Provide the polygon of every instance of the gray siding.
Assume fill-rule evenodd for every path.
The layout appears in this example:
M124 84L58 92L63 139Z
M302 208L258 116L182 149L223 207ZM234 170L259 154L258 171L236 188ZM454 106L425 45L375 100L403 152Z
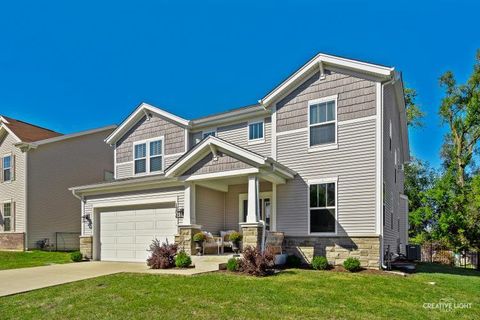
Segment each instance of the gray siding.
M133 146L134 142L164 136L164 143L165 155L176 155L175 159L169 156L169 161L172 162L178 158L180 154L185 152L185 129L178 125L162 117L155 115L147 121L145 117L143 118L125 134L125 136L117 142L116 155L117 164L133 161Z
M162 199L176 197L179 208L184 206L184 187L172 187L162 189L144 190L132 192L119 193L102 195L88 197L85 205L84 212L86 214L90 214L93 220L93 224L95 224L95 218L93 208L95 204L106 204L119 201L133 201L137 200ZM83 224L83 235L92 235L92 230L88 227L86 221ZM77 218L80 220L80 214ZM177 222L181 223L181 219Z
M338 94L338 121L355 119L363 117L375 115L376 111L375 92L375 82L370 81L355 77L350 75L327 71L325 79L321 80L318 72L312 76L296 89L276 104L277 108L277 132L299 129L307 127L308 123L308 101L311 100Z
M337 205L338 215L337 231L339 236L352 235L375 235L376 216L375 203L375 147L375 119L368 118L364 121L348 123L338 122L338 149L312 152L308 152L308 130L291 134L282 135L277 137L277 158L279 162L298 172L298 176L292 181L277 187L277 229L284 232L288 235L306 235L308 231L308 179L338 177L338 201Z
M129 161L131 162L127 162L119 164L116 165L116 179L121 179L131 177L133 173L133 162Z
M272 122L270 116L264 119L264 143L249 144L248 139L248 121L241 122L218 127L217 130L217 137L241 147L264 156L271 156L271 145L272 141L271 137L272 133L271 128ZM202 139L202 132L194 132L190 134L190 141L192 147ZM253 118L250 120L260 120L257 118Z
M15 203L14 222L14 226L12 226L12 231L17 232L25 232L25 207L26 201L25 197L26 175L25 168L26 158L25 154L12 145L17 142L9 133L4 138L0 138L0 161L6 154L11 154L15 157L14 172L14 180L10 182L0 182L0 233L3 232L3 203L9 201Z
M196 186L196 223L202 226L202 229L217 235L225 228L225 218L224 214L225 204L225 193L200 186Z
M404 174L402 170L397 170L397 180L395 183L395 150L397 150L398 163L403 163L404 159L402 157L403 152L401 140L400 121L400 116L395 97L394 88L391 84L384 87L384 108L383 165L383 175L386 191L386 196L384 200L386 208L385 212L384 233L384 241L385 249L390 246L391 251L396 252L398 244L401 240L401 232L399 232L399 223L402 219L404 214L401 210L400 205L401 200L400 196L404 191ZM390 131L390 121L392 124L392 147L390 151L389 141Z
M79 200L67 189L74 186L96 183L104 180L105 171L113 172L113 149L104 143L104 138L112 131L104 131L98 133L79 137L40 146L36 149L30 151L28 156L28 245L31 249L36 246L37 241L48 237L53 245L55 241L55 232L80 232L81 205Z
M401 198L400 201L400 232L401 252L405 254L406 254L406 250L405 245L408 244L408 200Z
M241 161L223 153L219 152L218 155L218 159L216 160L213 159L213 155L214 154L210 153L186 171L183 175L193 175L204 174L227 171L243 169L247 168L251 168L251 166Z

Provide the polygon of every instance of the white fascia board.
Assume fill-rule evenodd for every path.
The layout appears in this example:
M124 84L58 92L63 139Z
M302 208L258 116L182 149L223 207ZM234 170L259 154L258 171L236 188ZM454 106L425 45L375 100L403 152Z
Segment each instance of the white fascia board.
M411 161L410 154L408 128L406 116L406 108L404 94L404 90L403 81L400 73L395 72L395 76L396 80L394 84L398 108L399 113L400 117L401 135L402 139L402 148L404 153L403 158L404 156L404 162L407 163Z
M18 142L22 142L22 141L19 137L15 135L13 131L4 123L0 123L0 129L2 129L2 128L6 130L8 134L12 135L13 138Z
M93 209L110 208L112 207L127 206L149 205L154 204L177 202L177 198L175 197L169 197L165 198L160 198L138 199L122 200L103 202L105 203L93 203L92 206Z
M211 152L211 145L215 146L222 151L229 153L234 154L240 157L248 160L259 165L264 165L266 159L249 151L226 142L217 138L213 136L209 136L208 138L204 140L188 155L173 166L168 169L165 173L166 177L170 177L174 176L177 171L182 168L193 162L200 160L202 156Z
M146 103L142 103L120 126L105 139L105 142L109 144L113 144L119 140L122 135L126 132L138 121L145 115L145 111L149 111L171 120L185 127L190 127L190 121L182 118L166 111L158 108Z
M304 65L291 76L258 102L267 108L280 94L296 84L300 80L304 78L312 69L320 69L321 65L328 68L328 65L339 66L344 68L376 75L387 78L391 76L394 71L394 68L377 65L355 60L349 59L323 54L319 54Z

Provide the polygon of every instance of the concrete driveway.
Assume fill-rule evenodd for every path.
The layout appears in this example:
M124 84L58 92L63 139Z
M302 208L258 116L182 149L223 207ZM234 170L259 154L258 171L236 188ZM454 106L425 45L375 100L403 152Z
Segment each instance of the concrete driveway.
M124 272L160 274L191 275L201 273L215 271L215 269L206 268L175 269L161 270L151 270L143 263L102 262L83 262L79 263L62 264L38 267L7 270L0 271L0 297L52 286L93 278L101 276ZM217 264L216 270L219 269Z

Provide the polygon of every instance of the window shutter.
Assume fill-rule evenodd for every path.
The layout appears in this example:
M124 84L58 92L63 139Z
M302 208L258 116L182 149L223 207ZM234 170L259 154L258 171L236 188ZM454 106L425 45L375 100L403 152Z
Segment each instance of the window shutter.
M0 158L0 183L3 183L3 158L4 157Z
M15 159L16 161L16 156L13 154L12 153L11 160L11 180L14 181L16 176L16 163Z
M11 216L10 221L11 227L10 225L11 231L15 232L16 230L16 226L15 228L16 222L16 202L13 202L12 200L11 207Z

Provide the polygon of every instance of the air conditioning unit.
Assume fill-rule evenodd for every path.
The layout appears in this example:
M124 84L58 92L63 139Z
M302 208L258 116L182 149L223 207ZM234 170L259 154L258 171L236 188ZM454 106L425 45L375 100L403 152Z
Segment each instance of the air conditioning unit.
M410 261L420 261L421 259L421 246L419 245L415 245L407 244L406 247L407 259Z

